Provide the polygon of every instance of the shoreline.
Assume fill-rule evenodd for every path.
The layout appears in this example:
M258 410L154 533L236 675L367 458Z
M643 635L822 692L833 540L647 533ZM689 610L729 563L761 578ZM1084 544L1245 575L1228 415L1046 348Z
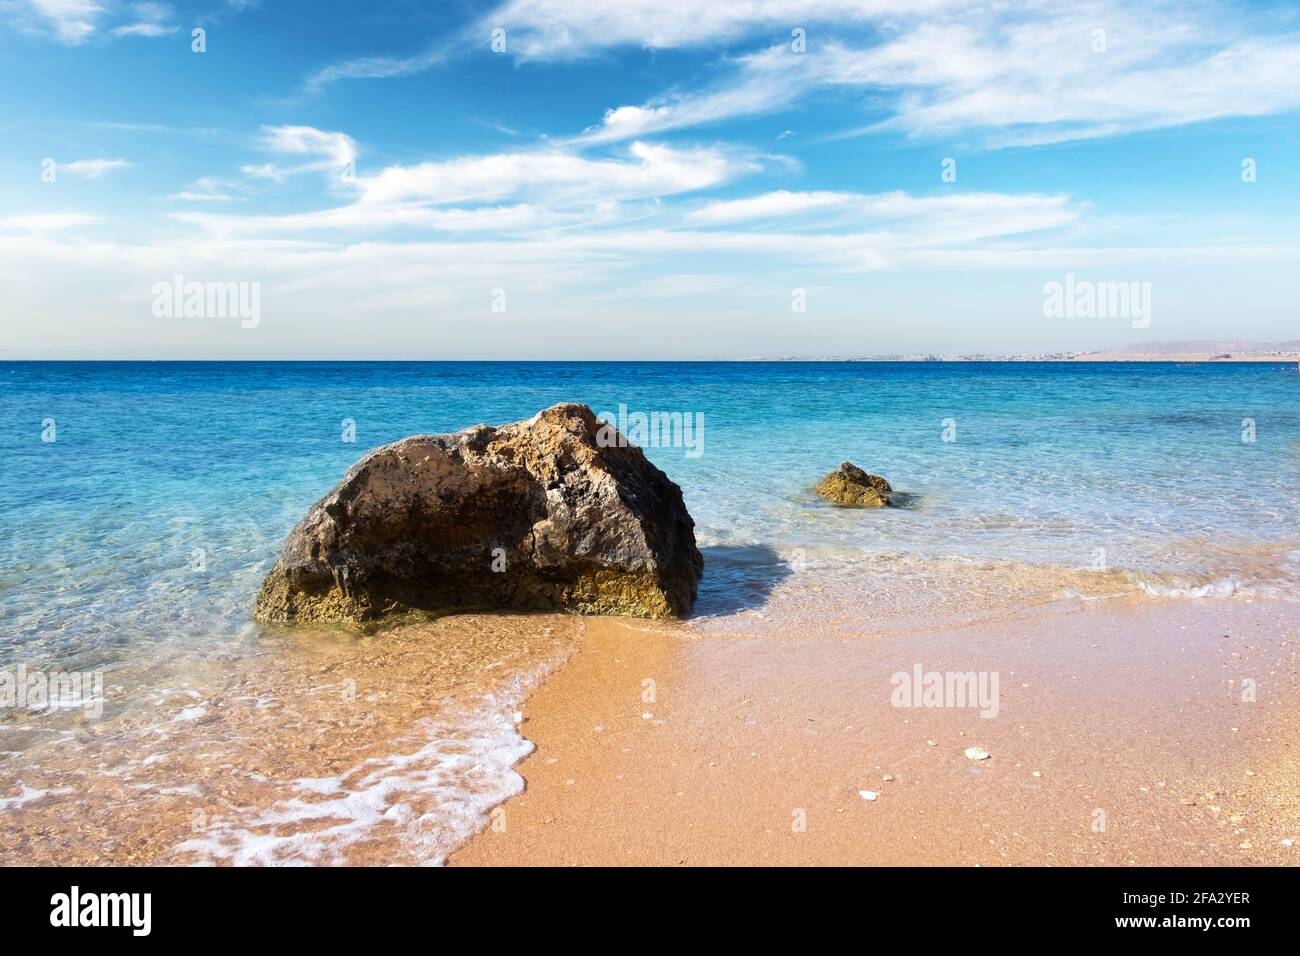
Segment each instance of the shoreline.
M1279 865L1300 861L1283 840L1300 840L1300 654L1300 608L1277 600L1142 598L1091 603L1062 602L1002 619L904 634L800 634L762 637L702 634L687 625L590 618L577 651L526 699L522 731L536 749L516 767L527 787L493 813L493 823L449 856L449 865ZM972 708L901 708L891 704L891 675L914 668L998 673L1001 697L997 716L985 720ZM983 747L992 757L976 762L964 756L966 747ZM1242 701L1246 680L1254 681L1254 701Z

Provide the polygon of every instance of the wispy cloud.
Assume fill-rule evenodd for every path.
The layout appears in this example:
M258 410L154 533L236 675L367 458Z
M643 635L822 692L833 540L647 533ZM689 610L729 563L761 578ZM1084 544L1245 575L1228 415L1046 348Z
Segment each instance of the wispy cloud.
M551 197L567 196L595 201L613 201L669 195L710 187L759 168L759 162L747 153L719 148L679 148L634 141L623 157L595 159L561 149L526 150L387 168L376 175L357 180L364 200L377 203L416 200L433 203L492 201L530 190L541 190Z
M649 49L704 47L772 34L789 38L794 29L807 29L816 24L852 29L902 15L914 16L955 6L959 0L754 0L726 3L701 3L696 0L621 0L615 4L602 0L511 0L483 19L480 31L486 38L486 28L498 27L506 31L507 51L519 57L535 59L571 59L593 57L610 48L634 46Z
M297 166L285 167L270 163L257 166L244 166L243 171L246 175L280 181L290 176L306 172L327 172L334 181L344 181L354 174L358 152L355 141L344 133L327 131L304 125L262 126L259 144L263 149L276 153L307 157L308 161Z
M185 189L169 197L176 200L191 202L228 202L235 201L240 198L232 193L238 188L238 184L217 180L210 177L203 177L196 180Z
M842 131L841 136L892 129L925 137L977 132L989 147L1042 144L1123 134L1233 116L1264 116L1300 108L1300 33L1267 33L1268 23L1251 25L1215 6L1153 4L1132 8L1107 1L1067 6L1040 3L977 5L926 18L916 9L881 22L879 32L866 42L830 32L811 41L803 54L784 42L734 58L732 76L702 90L668 93L640 104L615 106L581 137L592 142L607 142L785 110L815 90L837 88L862 92L865 106L886 116Z
M562 148L523 150L388 167L339 182L355 192L355 199L346 205L305 213L248 216L178 213L174 218L223 234L292 233L318 230L415 228L457 232L509 232L546 227L605 224L627 218L620 210L621 204L650 201L718 186L763 168L763 161L748 151L717 147L678 148L635 141L615 156L595 158ZM355 144L347 135L300 127L279 127L266 130L263 143L280 151L330 155L324 165L333 170L342 159L355 155ZM245 174L274 179L280 174L275 167L250 167ZM314 162L297 169L318 168Z
M100 221L99 217L83 213L45 213L0 217L0 231L11 230L34 233L43 233L56 232L93 224Z
M425 71L449 59L452 54L448 47L436 47L419 54L407 57L383 56L368 56L345 59L322 68L309 75L304 83L304 90L309 93L315 93L339 81L350 79L381 79L408 76Z
M124 159L115 159L97 158L74 161L62 164L58 168L59 172L83 178L94 179L115 171L129 167L131 163Z
M98 19L106 12L104 6L94 0L19 0L18 4L10 6L10 11L35 27L51 30L58 41L70 45L77 45L87 40L96 31Z
M173 14L172 8L166 4L155 2L139 2L131 5L131 10L135 18L134 22L118 26L111 31L114 36L121 37L129 36L158 37L169 35L176 32L180 27L171 21Z

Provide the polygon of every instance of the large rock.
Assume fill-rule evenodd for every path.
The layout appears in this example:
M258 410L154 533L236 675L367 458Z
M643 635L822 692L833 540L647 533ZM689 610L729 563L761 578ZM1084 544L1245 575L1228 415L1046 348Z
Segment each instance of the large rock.
M865 507L883 507L890 504L892 488L884 478L867 472L849 462L842 462L836 470L824 477L814 489L822 498L841 505Z
M257 599L255 617L262 621L361 622L398 612L501 608L662 617L685 616L693 605L703 564L680 489L633 445L608 441L613 426L604 426L584 404L558 404L528 420L493 428L482 424L450 435L412 437L375 449L354 465L333 491L314 505L291 533Z

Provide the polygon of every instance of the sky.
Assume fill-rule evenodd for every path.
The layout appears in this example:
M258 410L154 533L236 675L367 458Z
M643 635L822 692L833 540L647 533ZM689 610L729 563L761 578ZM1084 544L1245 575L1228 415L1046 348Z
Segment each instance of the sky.
M1039 353L1188 339L1300 339L1294 280L1300 246L1300 7L1288 3L956 2L949 0L505 0L501 2L202 0L0 0L0 359L707 359L785 355ZM1132 289L1132 301L1052 313L1047 289Z

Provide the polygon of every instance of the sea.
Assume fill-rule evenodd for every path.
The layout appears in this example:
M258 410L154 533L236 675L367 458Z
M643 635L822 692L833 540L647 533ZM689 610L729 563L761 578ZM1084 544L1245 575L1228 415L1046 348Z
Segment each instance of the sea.
M1294 600L1300 593L1300 371L1285 363L820 362L0 362L0 863L438 864L524 785L516 765L531 751L521 710L528 695L580 642L582 621L562 615L464 615L375 630L268 628L252 622L253 599L291 527L368 449L409 436L522 420L557 402L579 402L636 432L648 457L681 486L706 563L699 601L683 634L764 636L907 631L987 620L1050 602ZM894 506L876 510L836 508L813 495L813 484L844 460L888 479Z

